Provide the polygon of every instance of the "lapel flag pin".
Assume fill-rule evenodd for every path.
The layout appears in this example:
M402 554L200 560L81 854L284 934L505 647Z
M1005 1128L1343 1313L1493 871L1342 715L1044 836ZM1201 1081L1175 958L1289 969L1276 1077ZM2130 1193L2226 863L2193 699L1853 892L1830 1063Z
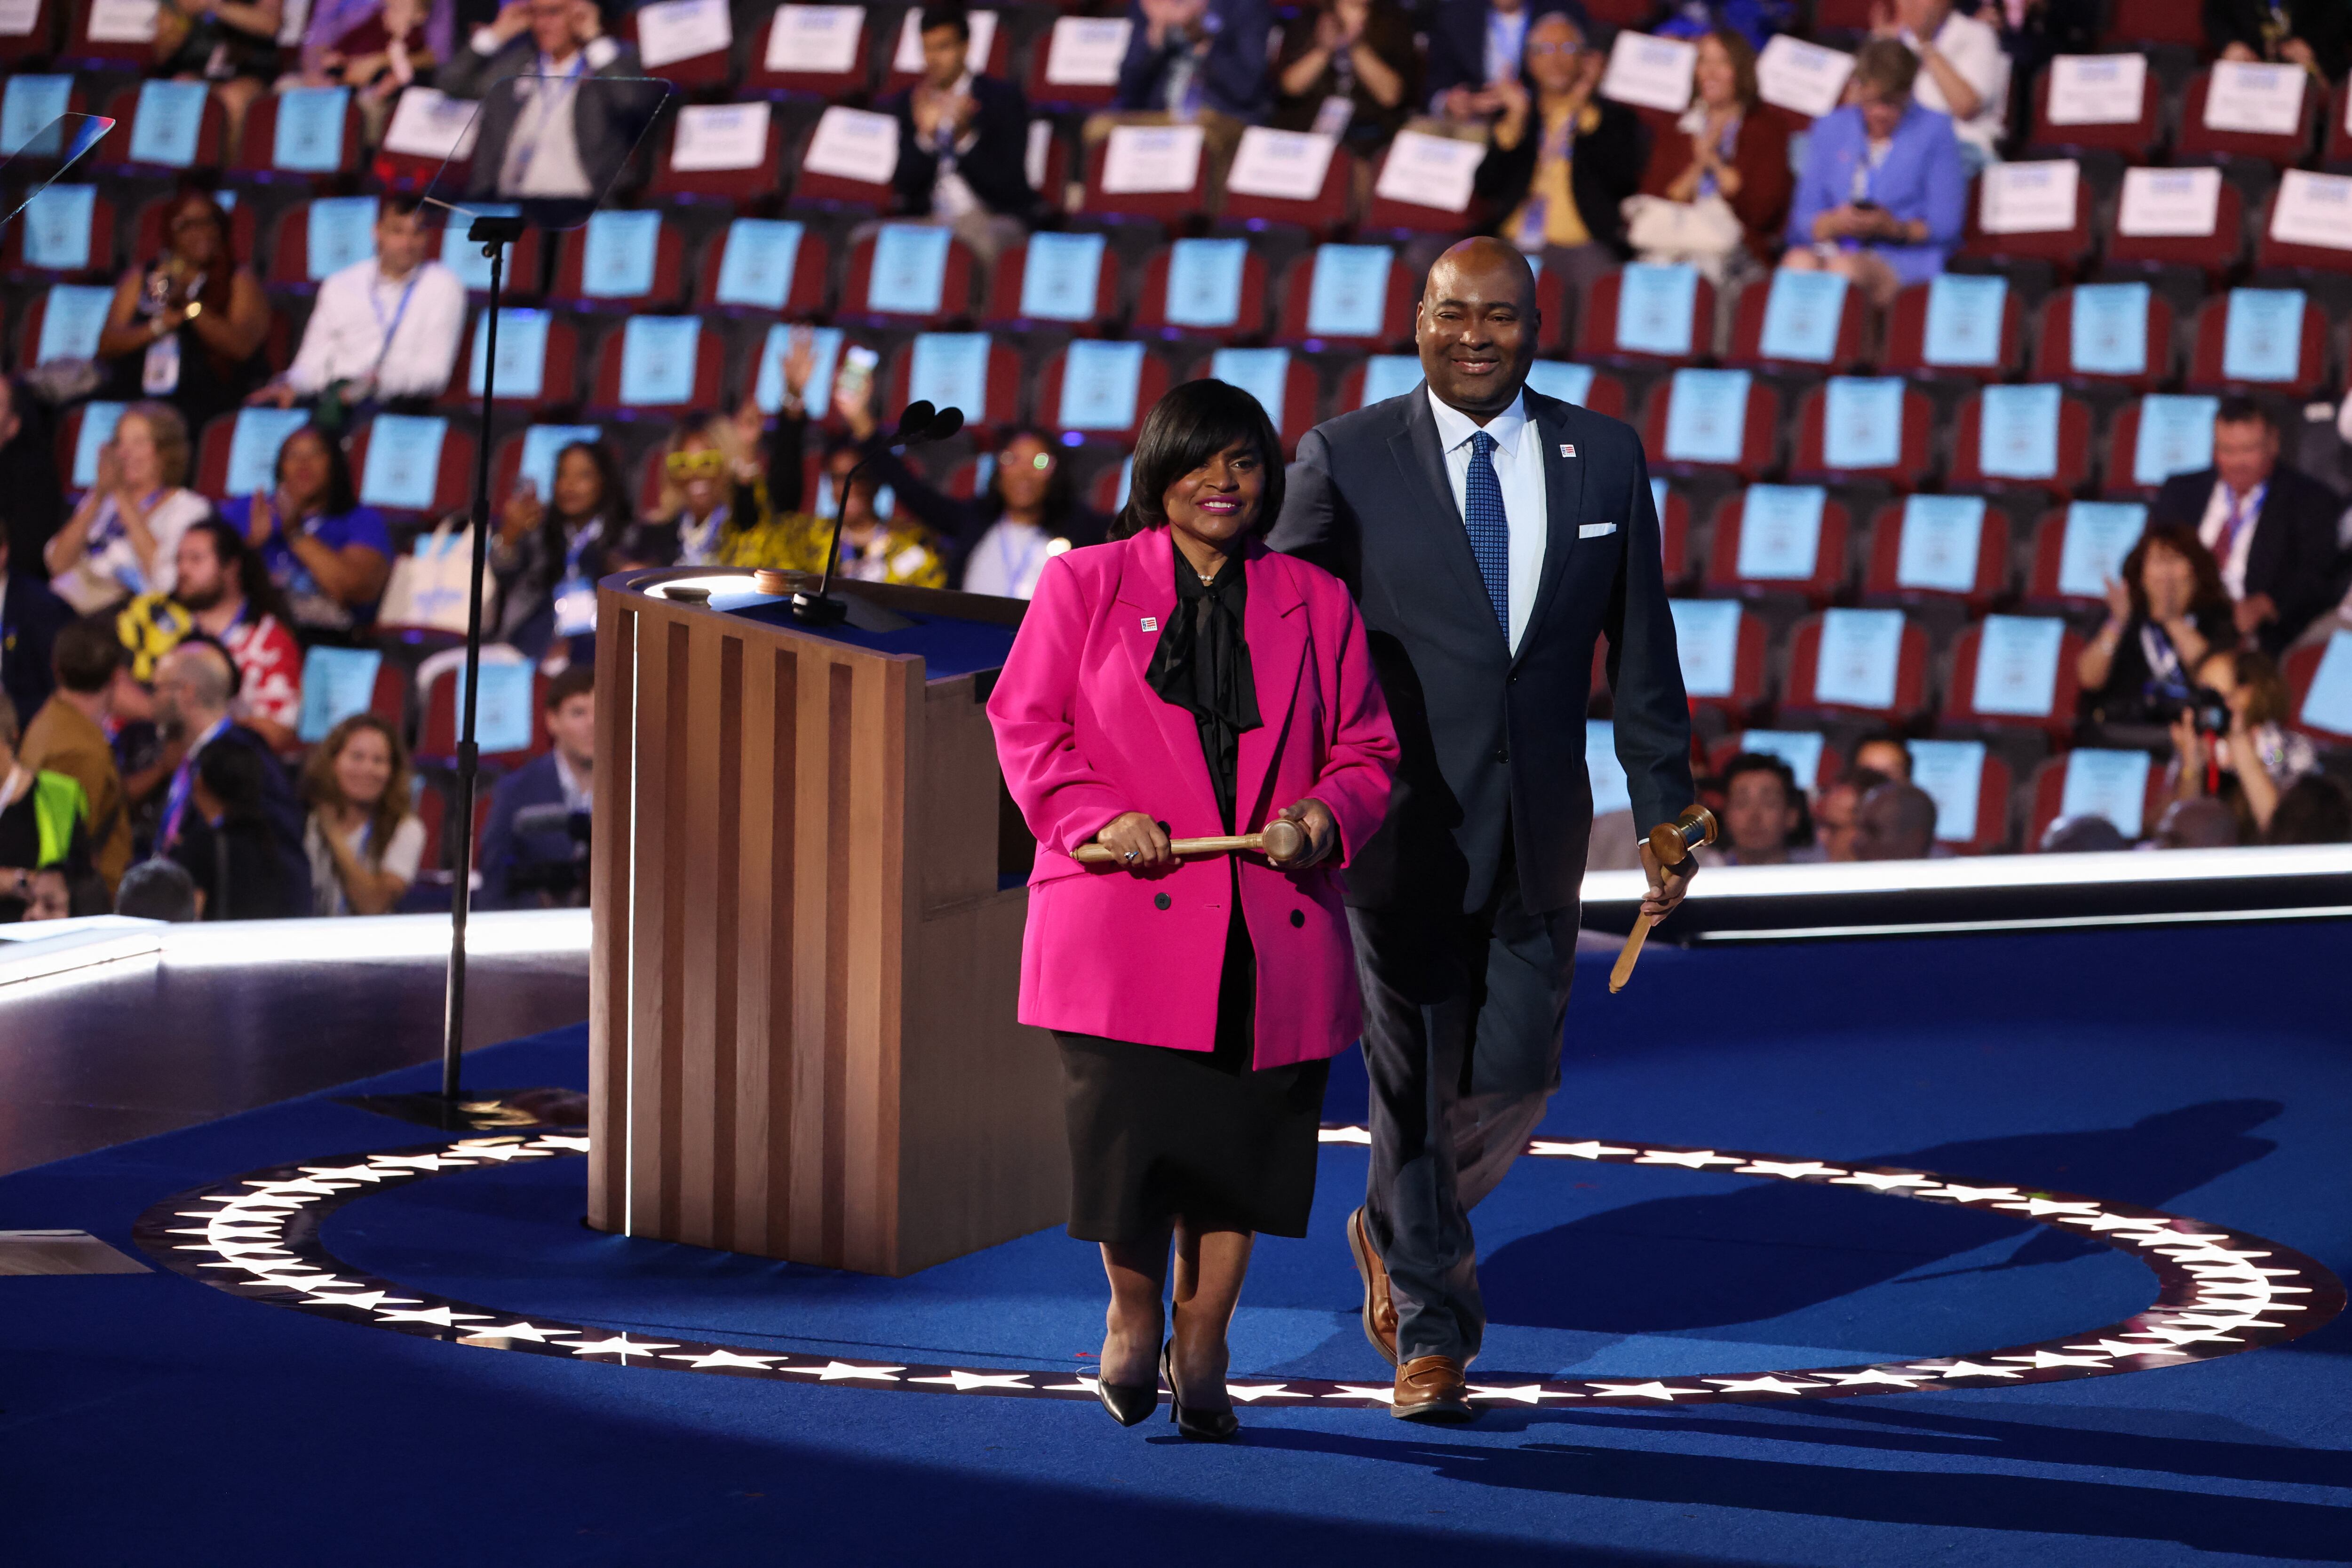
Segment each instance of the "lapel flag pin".
M1159 629L1159 624L1156 617L1145 616L1140 621L1141 629L1146 632L1152 632Z
M1565 458L1573 458L1576 455L1574 444L1563 443L1559 447L1560 456Z

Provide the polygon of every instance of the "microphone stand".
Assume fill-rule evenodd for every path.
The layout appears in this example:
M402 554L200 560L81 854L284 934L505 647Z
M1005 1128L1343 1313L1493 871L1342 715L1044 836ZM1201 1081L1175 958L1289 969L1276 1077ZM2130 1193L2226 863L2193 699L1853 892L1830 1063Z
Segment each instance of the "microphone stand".
M816 595L795 594L792 611L794 620L815 627L839 626L847 617L848 605L829 595L849 502L858 477L871 463L876 453L866 452L851 468L835 499L835 513L824 567ZM962 424L960 410L938 411L926 402L917 402L904 411L891 437L880 445L886 450L892 446L908 447L953 434Z

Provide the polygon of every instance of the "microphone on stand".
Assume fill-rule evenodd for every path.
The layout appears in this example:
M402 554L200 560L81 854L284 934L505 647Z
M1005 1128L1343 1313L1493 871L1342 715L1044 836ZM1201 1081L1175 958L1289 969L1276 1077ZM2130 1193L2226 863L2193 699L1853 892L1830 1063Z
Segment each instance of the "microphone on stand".
M827 626L840 624L848 616L847 605L829 595L850 497L861 471L868 465L871 457L862 457L845 477L835 500L835 515L821 584L814 595L803 592L793 596L793 619L811 626ZM929 401L919 400L905 407L886 447L910 447L951 437L961 429L964 418L959 408L937 409Z

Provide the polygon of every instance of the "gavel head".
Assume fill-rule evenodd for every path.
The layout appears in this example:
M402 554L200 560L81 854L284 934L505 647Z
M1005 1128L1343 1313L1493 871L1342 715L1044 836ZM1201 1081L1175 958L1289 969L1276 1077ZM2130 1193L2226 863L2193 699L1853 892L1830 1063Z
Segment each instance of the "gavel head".
M1287 861L1304 853L1307 845L1305 832L1292 820L1278 818L1267 823L1259 836L1263 852L1269 859L1278 862Z
M1682 864L1697 846L1714 843L1717 836L1717 822L1711 811L1702 805L1694 804L1671 822L1655 826L1648 836L1649 847L1662 867L1671 867Z

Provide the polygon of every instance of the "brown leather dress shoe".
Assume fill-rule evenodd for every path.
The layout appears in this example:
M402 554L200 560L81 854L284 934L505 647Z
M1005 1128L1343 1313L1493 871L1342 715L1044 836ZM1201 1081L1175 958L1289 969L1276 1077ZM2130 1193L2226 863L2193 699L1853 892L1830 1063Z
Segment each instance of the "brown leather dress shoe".
M1469 1402L1463 1363L1449 1357L1428 1354L1400 1364L1394 1384L1391 1414L1398 1418L1452 1424L1472 1421L1476 1414Z
M1392 1367L1397 1364L1396 1341L1399 1318L1392 1300L1389 1274L1369 1235L1363 1208L1360 1207L1350 1214L1347 1225L1348 1239L1364 1286L1360 1318L1367 1339Z

